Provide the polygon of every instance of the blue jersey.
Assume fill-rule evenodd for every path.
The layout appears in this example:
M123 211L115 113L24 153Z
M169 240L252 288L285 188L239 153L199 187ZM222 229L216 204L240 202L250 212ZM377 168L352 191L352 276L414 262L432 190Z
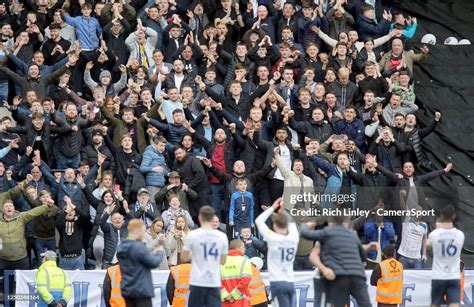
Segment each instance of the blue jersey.
M232 194L230 202L230 208L229 221L234 223L237 226L251 226L254 222L254 199L253 194L247 191L242 193L238 191Z

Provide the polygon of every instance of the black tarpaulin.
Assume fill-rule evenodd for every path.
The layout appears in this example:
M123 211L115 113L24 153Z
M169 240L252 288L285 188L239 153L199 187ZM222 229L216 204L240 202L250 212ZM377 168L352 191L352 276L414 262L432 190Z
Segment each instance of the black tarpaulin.
M474 267L474 46L450 46L444 45L444 40L448 37L455 37L459 40L467 39L474 43L474 1L429 1L417 0L415 1L396 1L393 10L418 18L418 26L416 34L412 40L412 46L416 48L421 46L420 42L423 35L430 33L436 35L437 41L436 46L429 46L430 54L427 60L414 68L415 91L420 109L417 114L418 121L423 127L431 120L435 111L440 111L442 116L441 122L434 133L424 139L423 148L427 156L432 162L431 169L440 169L450 162L454 163L454 170L449 174L430 182L429 187L430 202L435 209L451 202L456 205L458 214L457 227L464 231L466 236L465 247L462 256L468 267Z

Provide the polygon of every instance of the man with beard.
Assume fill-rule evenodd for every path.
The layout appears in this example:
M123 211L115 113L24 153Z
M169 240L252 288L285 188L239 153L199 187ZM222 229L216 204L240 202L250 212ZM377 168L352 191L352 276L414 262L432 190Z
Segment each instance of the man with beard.
M86 120L78 116L77 108L75 104L71 102L67 102L65 110L65 118L57 121L65 126L69 127L68 131L60 136L58 141L57 162L57 167L60 169L65 169L69 167L77 169L80 163L80 153L84 141L82 135L82 129L91 126L93 122L90 120Z
M99 154L103 154L103 155L107 156L107 160L103 163L102 168L102 172L111 168L114 169L114 163L112 155L110 151L104 143L102 134L102 130L98 129L94 129L92 132L92 143L83 148L81 152L81 161L87 161L88 165L94 165L97 163Z
M213 140L209 141L201 134L193 129L192 127L189 127L188 131L193 134L197 141L202 144L207 154L214 166L220 170L223 174L227 174L234 160L234 145L232 141L228 142L226 132L224 129L220 128L215 131ZM208 177L211 184L212 196L212 206L219 218L225 217L224 194L224 186L222 181L217 178L214 174L210 173Z
M269 165L258 171L248 174L246 172L246 168L245 163L241 160L237 160L233 165L232 172L229 172L231 167L227 168L228 172L226 174L220 170L212 159L205 158L201 158L201 161L210 169L210 178L214 177L219 180L224 188L224 194L225 204L224 208L228 208L229 201L232 194L237 191L236 186L237 179L246 179L247 187L247 191L257 194L257 188L260 184L276 165L274 161ZM260 212L264 210L256 209L256 212ZM224 221L227 219L221 219Z
M4 148L10 145L13 140L17 138L18 136L14 134L7 132L6 129L12 127L12 121L10 117L6 116L0 119L0 148ZM4 165L6 167L12 166L18 163L18 148L13 148L10 146L11 148L9 152L5 156L1 158L1 161Z
M413 148L413 150L405 153L405 156L403 157L403 161L411 161L419 163L417 164L425 165L430 162L424 158L422 149L421 144L422 139L424 138L434 131L438 124L440 120L441 116L441 112L435 112L435 117L429 125L424 128L420 128L416 127L417 121L416 115L412 113L406 114L406 123L403 131L406 137L407 143L409 145Z
M29 65L22 66L23 70L27 72L24 77L12 71L5 66L4 65L0 66L0 73L5 73L8 77L12 79L14 83L20 87L22 92L22 97L26 97L29 90L34 90L36 93L39 99L43 99L46 95L48 86L68 68L75 65L78 59L78 56L70 56L65 66L62 66L54 71L52 69L48 72L44 71L45 66L41 64L43 63L43 59L34 62ZM40 53L42 58L42 52L36 54L39 58ZM40 73L46 73L43 75Z
M46 41L42 46L42 50L44 57L44 63L47 65L51 65L56 63L60 60L66 57L66 53L70 47L71 43L65 39L61 37L61 25L54 23L49 26L51 38Z
M195 157L186 155L186 151L181 145L176 145L174 148L174 153L176 161L172 169L179 173L184 183L186 183L191 189L196 191L198 195L195 199L190 202L189 206L191 216L196 223L198 222L198 214L201 207L211 202L211 189L204 169L199 160Z
M310 121L296 121L293 117L295 111L289 110L289 126L293 129L300 133L302 133L305 137L301 139L300 145L304 145L306 143L305 140L312 139L317 139L321 142L325 142L333 133L331 125L324 121L324 114L322 108L317 107L312 110L312 115Z
M72 26L64 22L64 21L61 17L61 12L62 11L58 10L54 12L53 20L56 25L57 23L60 27L60 34L62 38L72 43L77 40L76 39L75 28ZM49 39L50 37L51 39L51 34L50 27L49 27L45 29L45 37Z

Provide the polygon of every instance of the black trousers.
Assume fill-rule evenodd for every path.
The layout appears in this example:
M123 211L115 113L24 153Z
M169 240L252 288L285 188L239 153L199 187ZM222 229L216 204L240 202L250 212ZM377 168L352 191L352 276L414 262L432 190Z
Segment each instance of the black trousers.
M348 303L351 295L357 302L359 307L363 307L372 306L369 298L367 286L365 278L352 276L342 276L337 278L333 281L327 281L330 293L330 301L332 305L337 306L343 306Z
M125 298L126 306L129 307L152 307L152 299L150 298Z
M0 258L0 277L4 277L4 271L7 270L28 270L29 268L29 261L28 257L25 257L21 259L16 261L11 261L3 259ZM0 292L6 294L11 294L15 293L15 287L14 276L9 276L9 293L4 293L4 283L5 283L4 279L2 279L3 283L0 283ZM15 301L11 301L9 306L14 306Z

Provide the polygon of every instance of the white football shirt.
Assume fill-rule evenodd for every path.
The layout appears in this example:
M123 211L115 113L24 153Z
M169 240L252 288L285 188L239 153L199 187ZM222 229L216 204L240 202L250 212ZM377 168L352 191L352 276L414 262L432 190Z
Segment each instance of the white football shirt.
M421 251L423 238L427 233L427 224L423 222L416 224L411 218L407 218L407 220L403 224L402 237L398 253L403 256L408 258L415 259L421 259Z
M428 243L433 247L433 266L432 271L433 275L433 279L438 280L461 279L460 268L460 255L464 242L465 236L463 232L455 228L447 229L438 228L429 234L428 239Z
M184 239L183 250L192 252L191 259L192 264L191 268L190 285L205 287L221 287L220 263L221 257L228 254L228 241L225 234L217 230L211 229L213 230L199 228L188 233Z
M274 212L274 208L269 208L260 215L255 222L259 231L262 235L268 246L267 258L269 278L270 282L282 281L293 282L294 278L293 264L295 259L299 240L299 233L295 223L289 223L287 235L278 234L269 229L265 222L270 215Z

